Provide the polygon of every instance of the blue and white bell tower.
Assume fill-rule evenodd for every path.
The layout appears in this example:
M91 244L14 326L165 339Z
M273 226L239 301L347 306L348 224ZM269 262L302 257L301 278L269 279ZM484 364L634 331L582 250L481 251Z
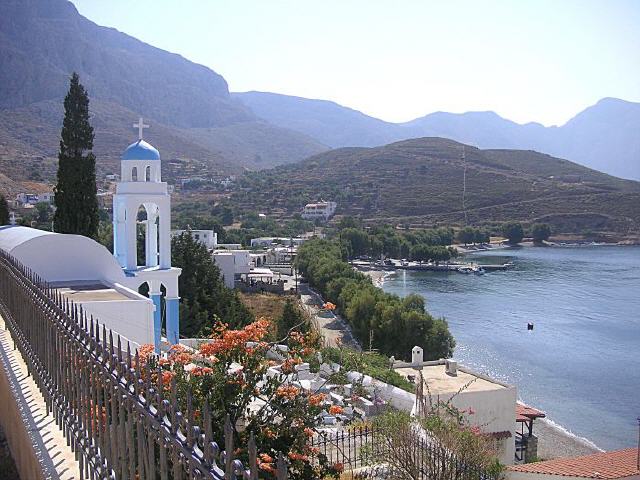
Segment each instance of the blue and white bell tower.
M169 343L174 344L179 342L179 309L178 278L182 269L171 267L171 238L170 234L171 222L170 196L166 182L161 182L161 161L159 151L143 139L143 129L148 127L140 117L139 123L133 125L138 129L138 140L127 147L121 158L121 180L117 185L113 200L114 255L127 276L127 286L137 290L144 282L148 284L150 297L155 305L154 322L154 337L156 350L159 350L161 341L162 320L166 318L166 338ZM137 251L138 229L140 225L144 231L144 246L145 258L144 265L139 265ZM162 286L165 290L164 303L162 299Z

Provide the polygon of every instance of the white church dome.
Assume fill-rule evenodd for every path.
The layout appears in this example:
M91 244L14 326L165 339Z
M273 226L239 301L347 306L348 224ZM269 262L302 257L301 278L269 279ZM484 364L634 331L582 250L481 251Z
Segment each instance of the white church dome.
M145 141L141 139L128 146L122 155L122 160L160 160L160 155L158 150L150 144Z

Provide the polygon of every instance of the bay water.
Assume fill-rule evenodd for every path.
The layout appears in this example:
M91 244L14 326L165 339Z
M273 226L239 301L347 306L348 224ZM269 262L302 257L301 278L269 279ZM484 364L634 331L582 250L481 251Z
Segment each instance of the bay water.
M514 262L513 268L479 276L454 273L399 271L385 279L383 290L403 296L417 292L426 298L428 311L435 316L446 318L457 343L454 358L475 370L516 386L520 400L546 412L549 419L575 435L587 439L605 450L632 447L637 444L640 412L640 246L585 246L581 247L534 247L502 249L466 255L465 260L482 264ZM528 322L535 324L533 330L527 331Z

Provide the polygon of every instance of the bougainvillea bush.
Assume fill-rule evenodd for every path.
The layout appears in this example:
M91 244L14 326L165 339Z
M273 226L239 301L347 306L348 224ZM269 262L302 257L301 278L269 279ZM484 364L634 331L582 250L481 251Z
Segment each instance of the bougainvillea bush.
M264 478L275 478L275 462L279 452L287 456L289 478L304 480L338 477L342 466L329 464L326 458L310 448L309 441L317 425L316 417L322 411L325 398L323 394L303 390L291 383L297 378L295 366L312 353L312 337L294 331L289 334L287 351L279 351L283 359L277 362L267 360L267 354L275 345L266 341L273 327L268 320L259 320L239 330L232 330L224 323L216 323L211 339L201 345L195 352L174 344L166 358L158 358L153 353L153 346L145 345L137 352L143 370L161 369L162 383L165 387L175 382L177 400L185 412L188 397L191 392L193 415L196 421L203 422L202 410L207 402L210 410L214 437L223 442L225 419L229 416L234 432L234 445L245 446L234 451L235 457L246 462L248 455L246 448L250 434L254 434L258 450L258 462ZM269 369L277 363L280 369Z

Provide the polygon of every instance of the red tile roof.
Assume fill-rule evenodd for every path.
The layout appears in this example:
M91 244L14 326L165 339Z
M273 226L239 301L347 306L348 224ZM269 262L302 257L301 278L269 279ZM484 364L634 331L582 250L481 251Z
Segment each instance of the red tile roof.
M545 413L541 411L531 407L517 403L516 406L516 422L527 422L533 419L546 417Z
M565 476L569 476L599 479L618 479L640 474L637 464L638 448L629 448L629 449L593 454L585 456L566 458L561 458L540 462L521 465L515 465L507 467L508 471Z

